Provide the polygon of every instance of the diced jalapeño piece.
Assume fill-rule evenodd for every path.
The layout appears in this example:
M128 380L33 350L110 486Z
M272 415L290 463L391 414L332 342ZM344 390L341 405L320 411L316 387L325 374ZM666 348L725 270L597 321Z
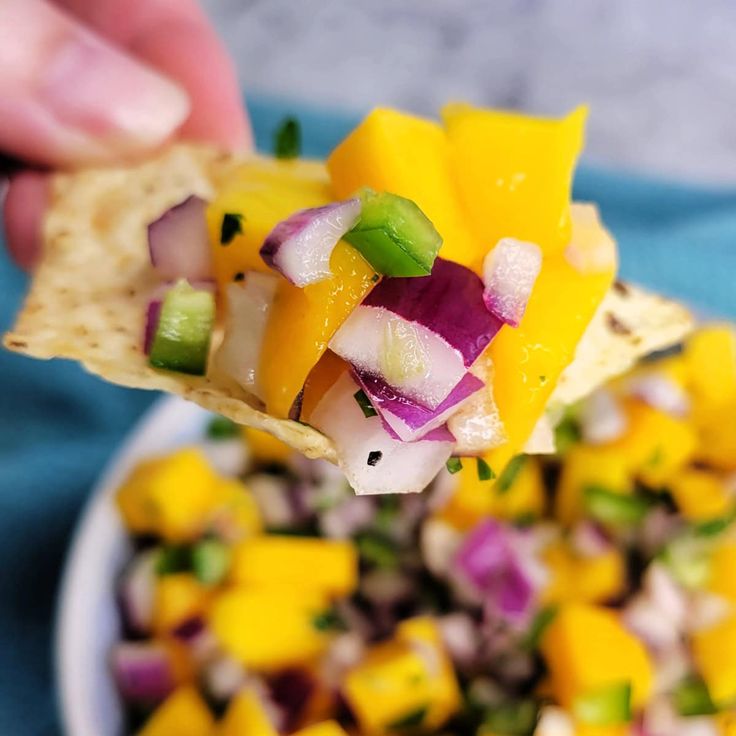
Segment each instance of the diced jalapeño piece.
M601 523L613 526L637 525L643 519L650 507L649 502L644 498L634 495L618 493L599 486L589 486L584 489L584 508L589 515Z
M150 352L149 361L152 366L168 370L197 375L205 375L211 335L215 316L215 303L214 296L209 290L197 290L183 279L169 290L164 297Z
M629 722L632 718L631 707L631 685L627 682L621 682L580 696L573 702L573 711L577 720L586 724L602 726L610 726Z
M377 192L365 187L358 194L362 204L361 216L354 228L345 235L344 239L357 249L376 271L387 276L408 277L429 275L443 240L432 223L423 212L412 200L387 192Z

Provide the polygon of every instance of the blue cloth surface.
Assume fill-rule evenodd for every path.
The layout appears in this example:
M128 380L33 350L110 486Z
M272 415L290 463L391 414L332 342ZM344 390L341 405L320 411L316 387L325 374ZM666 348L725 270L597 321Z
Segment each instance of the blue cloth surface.
M152 393L116 388L86 374L78 367L63 361L45 362L31 360L0 350L0 379L5 388L0 395L0 679L0 734L31 736L59 733L52 672L52 643L55 596L62 563L76 519L96 476L129 429L156 397ZM599 202L605 220L620 242L622 276L689 301L704 312L736 318L736 191L687 186L582 167L575 185L576 198ZM271 150L273 130L286 114L295 114L302 123L305 155L323 156L357 121L357 116L329 112L258 97L249 101L258 145L263 150ZM0 247L0 331L7 329L20 305L26 279Z

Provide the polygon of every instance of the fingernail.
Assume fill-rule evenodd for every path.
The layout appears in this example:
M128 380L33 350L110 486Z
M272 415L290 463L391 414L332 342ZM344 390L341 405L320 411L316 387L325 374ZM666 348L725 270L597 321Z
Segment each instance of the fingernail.
M39 89L42 100L59 122L103 143L127 151L156 146L172 135L189 115L189 100L185 92L171 81L112 47L87 34L76 34L62 40L53 52Z

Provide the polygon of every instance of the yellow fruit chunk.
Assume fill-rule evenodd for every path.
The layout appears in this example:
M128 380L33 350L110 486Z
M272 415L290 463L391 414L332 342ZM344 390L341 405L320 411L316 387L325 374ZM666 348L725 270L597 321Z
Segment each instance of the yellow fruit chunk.
M729 471L736 470L736 420L736 399L728 403L716 405L696 403L693 413L693 422L696 428L698 439L698 446L696 452L696 459L722 470Z
M222 479L217 482L217 493L222 497L222 504L212 518L211 526L224 540L233 541L261 533L263 527L263 522L260 510L254 497L245 485L236 479Z
M720 736L736 736L736 711L731 710L723 713L718 714L715 716L718 726L718 732Z
M357 587L358 565L356 550L351 542L323 539L275 535L271 534L248 538L234 547L231 570L231 581L240 585L263 585L274 584L317 592L329 597L347 596Z
M327 165L335 192L341 198L350 196L359 188L367 186L379 191L388 191L413 200L425 213L443 238L440 256L467 265L477 264L488 249L488 245L476 240L466 222L466 217L459 203L450 169L447 142L443 129L435 122L394 110L380 108L372 111L330 154Z
M439 641L439 634L431 620L421 618L406 621L399 625L394 639L373 647L359 664L352 668L344 678L343 692L360 725L361 732L371 734L383 734L403 726L429 730L440 727L460 706L460 695L453 669Z
M557 518L566 525L571 525L584 515L583 496L586 487L599 486L614 492L630 493L633 487L633 480L627 457L623 452L598 446L576 445L570 449L565 458L558 483L555 501Z
M626 581L626 571L624 558L619 550L613 549L592 557L576 556L566 543L559 542L549 546L543 553L543 560L551 574L549 582L542 593L542 600L547 604L555 604L576 602L587 603L603 603L614 598L623 591Z
M684 354L689 369L690 385L696 399L711 405L720 405L736 401L736 334L730 325L712 325L699 330L689 338L686 344Z
M736 615L731 615L714 626L702 631L696 631L692 636L692 644L693 654L696 666L707 686L710 694L715 704L723 706L732 704L736 698Z
M211 736L214 732L214 719L202 698L193 687L186 686L178 689L167 698L155 711L138 734L140 736Z
M342 729L336 721L327 721L312 725L293 733L292 736L348 736L347 732Z
M261 463L283 463L290 459L294 453L293 449L285 443L267 432L251 428L244 428L244 441L251 453L254 460Z
M169 632L185 621L202 613L208 601L208 592L192 573L176 573L163 575L157 578L155 586L153 624L154 630L159 633Z
M627 457L633 472L647 484L656 487L665 485L692 459L695 452L697 440L694 431L688 422L639 402L629 402L626 407L628 422L627 432L619 439L607 445L608 449L622 454Z
M464 207L468 213L475 233L488 250L504 237L512 237L536 243L547 253L564 248L570 240L571 228L569 207L574 169L583 144L587 107L581 106L561 119L539 118L516 113L475 108L465 104L450 104L443 109L443 116L448 136L451 164Z
M294 401L301 390L310 372L327 348L328 342L352 311L363 299L375 284L373 270L357 251L345 243L339 242L331 255L332 277L302 288L296 287L284 280L280 281L265 332L260 360L263 394L268 412L283 419L287 417Z
M494 367L493 392L508 439L506 443L486 455L486 459L497 473L521 450L542 414L563 370L573 360L578 343L596 310L613 282L615 267L610 265L601 270L581 271L561 253L546 254L520 326L515 329L504 326L488 348ZM582 233L577 233L574 218L572 243L583 259L588 250L601 251L601 240L591 235L591 230L587 224ZM603 247L609 251L608 264L615 264L615 246L611 239Z
M607 725L584 724L580 723L575 725L575 736L630 736L631 732L630 728L628 724Z
M626 630L616 614L604 608L585 604L574 603L562 606L544 634L541 643L541 650L549 669L554 693L561 705L566 708L571 708L576 698L601 689L607 686L627 682L632 685L632 704L634 708L643 706L650 696L653 678L652 664L642 643Z
M528 516L540 516L544 510L545 496L539 461L530 456L518 472L508 490L499 494L491 481L481 481L478 476L476 465L472 458L468 458L463 461L463 468L455 476L456 486L446 505L439 511L439 517L461 530L468 530L477 524L481 519L491 516L511 521Z
M710 560L710 573L708 583L708 590L721 596L736 605L736 542L727 540L719 543L712 552Z
M231 700L224 717L217 730L217 736L278 736L278 732L271 723L260 699L255 693L249 690L242 690Z
M168 456L144 462L137 467L117 492L116 500L127 527L134 533L155 533L170 541L189 541L200 535L210 515L223 504L223 496L218 491L218 478L201 451L195 448L186 448L177 451Z
M254 156L250 161L237 169L221 186L217 197L207 208L207 219L216 278L220 288L233 281L237 274L252 270L269 271L259 252L265 238L275 225L298 210L325 204L332 199L328 178L323 163L301 159L289 161ZM229 222L239 222L240 232L235 232L229 243L222 243L223 219L227 214L234 218Z
M301 419L308 422L311 415L318 405L324 395L337 381L345 371L349 370L349 365L329 349L322 356L310 373L305 383L304 388L301 412Z
M734 499L722 479L712 472L692 468L682 470L673 477L669 484L668 488L684 518L695 521L705 520L724 515L730 511L734 504Z
M329 641L329 635L319 630L314 621L329 607L326 598L312 592L279 586L256 588L235 588L224 592L212 602L209 619L214 633L223 650L248 667L259 670L273 671L283 667L307 662L323 652Z

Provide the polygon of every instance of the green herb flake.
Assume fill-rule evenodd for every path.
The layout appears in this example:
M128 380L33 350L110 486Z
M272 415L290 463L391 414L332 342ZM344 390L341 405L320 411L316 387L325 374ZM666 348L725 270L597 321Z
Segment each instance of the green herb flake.
M488 481L496 478L496 474L489 465L484 459L479 457L477 460L477 473L479 481Z
M208 424L206 430L206 438L217 441L226 440L239 437L241 431L239 425L226 417L218 415L212 418Z
M698 677L693 676L685 679L676 686L673 693L673 698L676 710L680 715L685 717L694 716L710 715L715 714L717 710L713 702L707 687L703 680Z
M462 469L462 460L458 457L450 457L446 463L446 469L450 474L454 474L458 472Z
M553 621L557 614L558 610L557 606L546 606L537 612L531 623L528 631L522 642L522 647L527 651L534 651L538 649L542 638L549 626Z
M274 133L274 155L280 159L293 159L299 157L301 150L301 128L297 119L293 117L288 117L283 120Z
M574 445L579 443L581 439L581 432L579 423L572 414L568 412L557 425L554 430L555 436L555 447L558 454L563 455Z
M693 531L697 536L706 537L714 537L723 533L734 521L734 512L726 516L710 519L699 523L694 526Z
M510 701L501 704L488 711L485 718L485 726L493 733L502 734L506 736L531 736L535 730L538 718L538 705L533 699L525 699L524 700Z
M190 547L183 545L167 545L160 549L156 562L155 571L158 576L187 572L192 571L192 556Z
M573 713L576 719L583 723L600 726L611 726L627 723L632 719L631 702L631 685L628 681L610 685L590 693L579 696L573 701Z
M216 585L223 581L230 567L230 549L223 543L215 538L202 540L195 545L191 552L192 569L198 580L205 585Z
M377 412L374 408L365 392L360 388L353 396L363 412L365 418L377 416Z
M500 494L504 494L510 490L520 472L524 466L527 460L527 455L523 454L519 454L512 458L502 472L497 483L497 489Z
M220 237L220 244L224 246L229 245L236 236L243 233L243 228L242 224L244 217L241 213L225 213L222 218Z
M395 544L391 540L381 533L370 531L366 531L356 536L355 541L360 556L365 561L372 564L381 569L396 569L399 564L399 558L398 551Z
M344 621L334 609L330 608L323 611L313 617L312 624L316 630L321 632L340 631L346 631L347 627Z
M410 712L387 725L387 729L391 731L398 731L416 728L422 725L429 710L429 706L423 706Z

